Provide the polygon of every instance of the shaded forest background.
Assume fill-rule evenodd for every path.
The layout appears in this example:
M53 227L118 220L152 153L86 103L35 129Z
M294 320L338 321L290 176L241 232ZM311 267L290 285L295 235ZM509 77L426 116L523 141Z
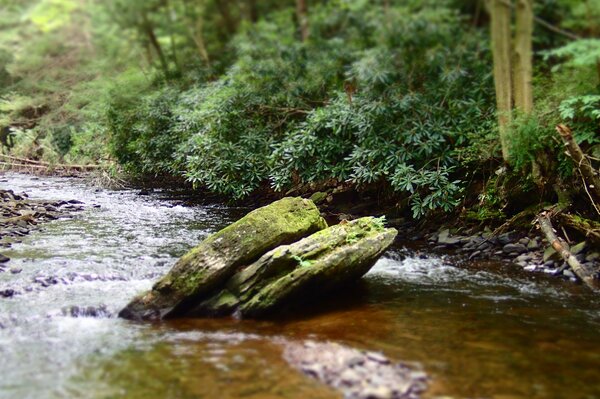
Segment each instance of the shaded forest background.
M0 121L4 154L52 163L96 164L111 172L147 176L172 176L234 200L264 192L358 191L392 199L400 209L415 217L461 209L469 219L500 221L532 204L562 201L585 202L585 188L554 127L566 123L592 162L600 157L600 2L595 0L487 0L300 0L296 1L254 0L0 0ZM515 88L513 82L499 80L498 62L498 35L493 42L489 29L499 23L497 7L505 7L505 54L514 59L513 40L532 47L531 106L520 107L509 97L498 98L503 88ZM519 6L532 5L532 33L519 31Z

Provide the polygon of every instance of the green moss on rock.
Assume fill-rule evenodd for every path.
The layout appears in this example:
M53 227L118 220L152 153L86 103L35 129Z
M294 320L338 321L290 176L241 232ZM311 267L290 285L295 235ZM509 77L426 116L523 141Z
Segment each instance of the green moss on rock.
M369 269L392 242L397 233L396 229L385 229L382 219L367 217L327 228L289 245L283 245L268 252L256 261L230 278L226 285L226 290L240 300L238 305L242 315L249 316L260 316L317 285L319 294L353 279L360 278ZM219 303L220 292L205 302L195 311L196 315L208 315L216 312L215 305Z
M184 314L204 297L210 294L234 274L238 267L251 263L266 252L280 245L294 242L328 226L312 201L300 198L284 198L269 205L252 211L236 222L207 238L178 261L167 275L157 282L150 291L134 299L119 315L131 319L157 319Z

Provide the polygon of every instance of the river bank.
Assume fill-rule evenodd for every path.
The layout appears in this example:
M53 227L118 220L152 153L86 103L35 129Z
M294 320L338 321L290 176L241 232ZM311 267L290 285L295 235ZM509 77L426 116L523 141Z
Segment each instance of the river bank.
M505 261L528 272L542 273L575 283L581 281L566 262L541 233L533 214L515 230L510 230L511 224L475 224L466 220L456 213L443 216L435 215L419 220L415 220L400 213L392 198L378 198L350 189L322 192L303 187L300 191L287 192L286 195L301 195L316 202L330 225L345 219L350 220L369 215L386 216L388 225L398 228L400 240L422 242L429 250L440 254L449 253L464 261L482 260L487 261ZM146 178L110 177L105 173L79 172L75 175L54 169L53 174L59 176L80 179L98 187L129 187L142 196L167 192L173 198L178 198L174 205L196 206L227 203L228 199L204 190L194 189L184 181L170 177ZM570 251L593 276L595 280L600 282L600 247L575 232L572 239L566 243ZM283 196L270 190L261 190L245 200L235 201L237 206L253 209L271 202ZM69 211L82 210L75 198L66 203L48 204L51 208ZM15 234L24 234L23 221L15 225ZM53 212L38 214L41 220L56 217ZM33 176L44 176L38 171L34 171ZM13 234L9 232L1 235Z

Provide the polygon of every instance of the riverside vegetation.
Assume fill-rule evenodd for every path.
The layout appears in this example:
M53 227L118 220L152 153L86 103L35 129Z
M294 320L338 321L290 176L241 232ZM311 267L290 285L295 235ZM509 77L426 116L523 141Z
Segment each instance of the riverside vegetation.
M289 195L316 196L330 213L350 215L386 214L390 220L412 220L420 235L445 223L456 236L480 236L484 247L504 242L500 235L516 230L515 240L493 250L472 246L470 256L509 255L522 256L521 250L503 249L526 236L539 243L536 219L548 217L560 233L555 244L566 250L564 261L594 264L599 234L597 165L600 146L598 131L600 116L599 33L600 5L594 0L452 0L312 1L188 0L148 1L4 0L0 26L0 125L5 167L23 166L22 160L40 170L72 164L81 169L98 167L108 175L167 180L218 195L227 200L259 202ZM585 242L588 253L579 260L566 245ZM532 253L532 258L516 260L528 267L550 261ZM562 265L562 258L556 258L553 270L570 271Z

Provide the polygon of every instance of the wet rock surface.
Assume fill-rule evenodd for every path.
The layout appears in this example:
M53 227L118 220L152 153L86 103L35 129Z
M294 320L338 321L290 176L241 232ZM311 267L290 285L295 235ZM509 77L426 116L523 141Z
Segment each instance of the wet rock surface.
M147 292L133 299L118 315L124 318L139 320L153 320L181 316L210 316L233 315L254 318L271 314L292 302L306 302L306 298L317 297L363 276L392 243L397 234L395 229L385 228L383 219L367 217L328 227L314 203L306 198L285 198L251 212L236 222L209 237L181 258L170 271Z
M154 285L151 290L133 299L119 314L123 318L139 320L154 320L184 315L201 300L217 289L241 268L248 265L266 252L279 246L294 242L327 226L318 209L310 200L288 197L252 211L237 221L210 236L182 257L167 274Z
M426 388L427 376L415 365L409 365L402 363L395 363L380 353L364 351L329 342L325 343L310 341L300 343L293 343L287 344L284 350L284 358L295 368L307 375L339 391L348 399L414 399L419 398Z

